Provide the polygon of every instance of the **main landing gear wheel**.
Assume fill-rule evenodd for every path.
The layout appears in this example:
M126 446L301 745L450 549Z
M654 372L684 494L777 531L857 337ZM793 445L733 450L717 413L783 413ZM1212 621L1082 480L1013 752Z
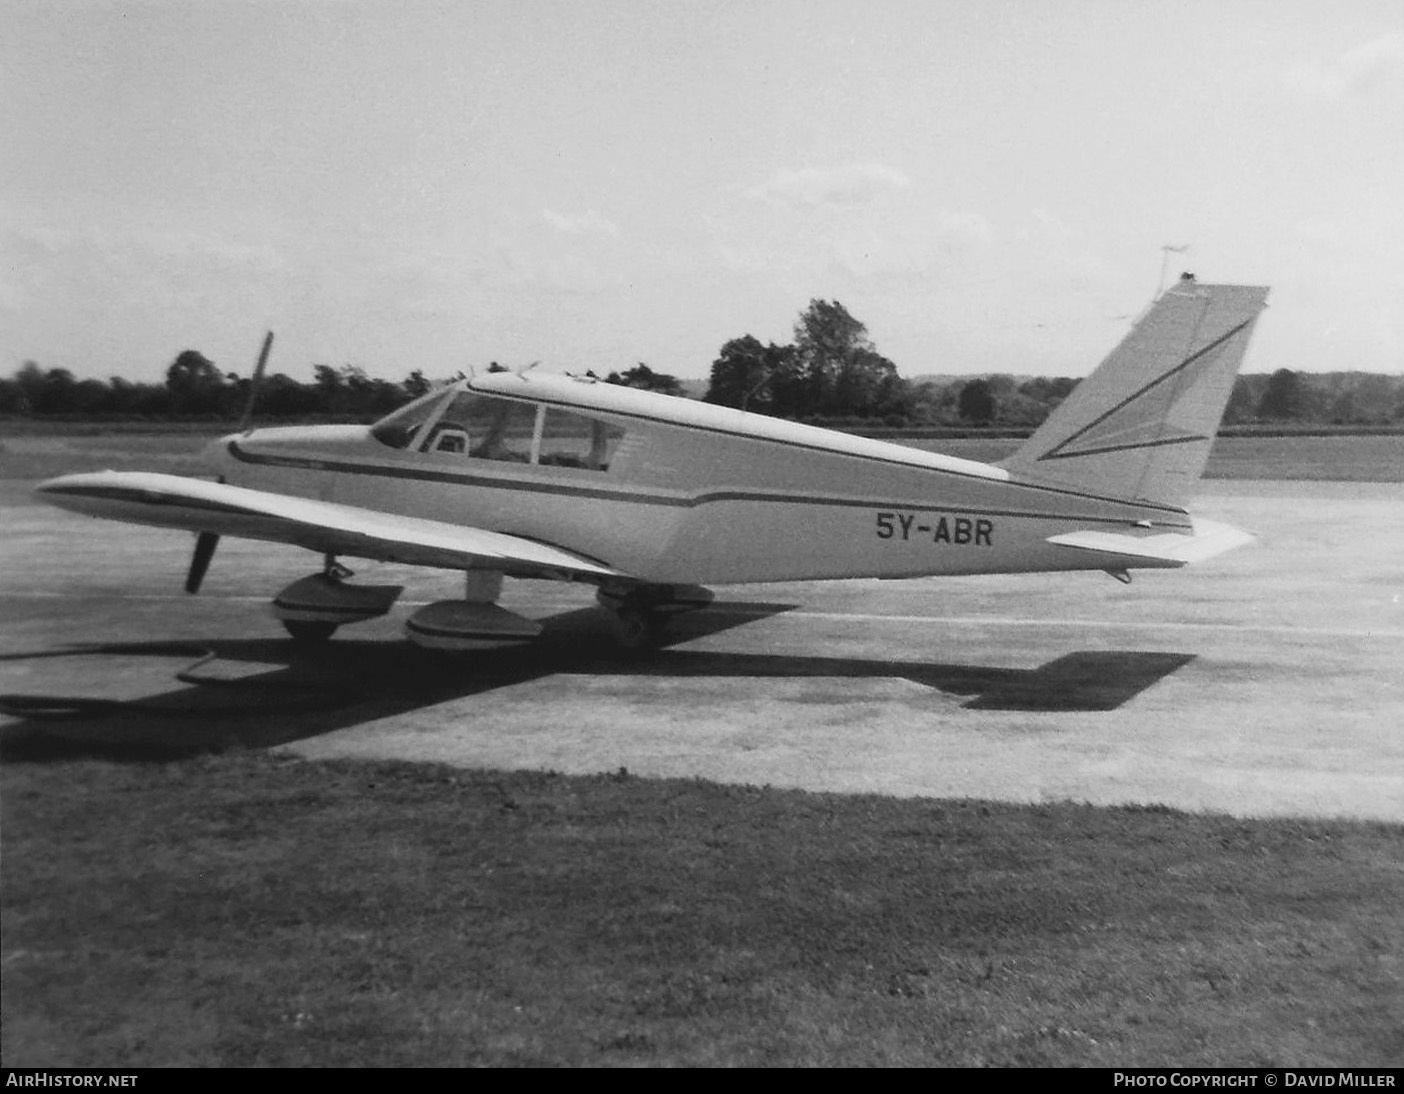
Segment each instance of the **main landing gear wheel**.
M656 613L634 608L625 608L614 614L614 639L619 648L630 653L642 653L657 649L662 643L666 620Z
M668 624L677 615L704 607L712 601L713 593L701 586L668 584L646 585L622 583L614 585L603 585L597 592L597 600L611 615L612 629L616 647L625 652L648 652L663 645Z
M338 624L322 621L296 620L283 620L283 625L294 641L307 644L313 644L327 642L337 630Z

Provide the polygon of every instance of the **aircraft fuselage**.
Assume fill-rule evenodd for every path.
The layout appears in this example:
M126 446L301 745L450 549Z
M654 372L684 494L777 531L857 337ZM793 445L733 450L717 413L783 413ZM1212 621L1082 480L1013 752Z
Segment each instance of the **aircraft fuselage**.
M1072 529L1191 528L1183 510L1108 498L1013 480L1004 469L696 403L665 419L655 396L556 376L523 381L511 375L470 380L467 390L522 405L521 459L480 458L469 450L440 451L419 443L393 448L362 426L271 428L223 438L213 450L220 474L233 485L498 531L564 548L650 582L731 583L1097 568L1085 553L1047 542L1049 537ZM540 462L527 435L536 412L536 449L540 448L542 408L555 407L610 425L619 437L607 466L583 467Z

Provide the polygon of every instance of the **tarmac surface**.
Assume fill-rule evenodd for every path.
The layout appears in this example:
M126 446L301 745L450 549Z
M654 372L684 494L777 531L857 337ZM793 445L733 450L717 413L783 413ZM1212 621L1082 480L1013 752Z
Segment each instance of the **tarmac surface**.
M503 605L547 623L536 645L446 661L407 644L400 629L410 606L458 594L456 576L366 563L359 580L405 582L406 595L389 618L345 629L325 648L305 650L288 641L266 606L281 586L318 568L318 559L300 550L224 540L200 597L180 592L192 537L92 520L31 504L0 503L0 690L11 713L0 715L0 757L12 762L63 754L132 760L241 747L278 747L309 758L358 757L582 773L602 771L889 795L1157 804L1246 815L1340 816L1404 822L1404 484L1207 481L1194 512L1258 532L1256 544L1183 571L1141 571L1128 588L1099 573L720 587L714 608L678 620L667 648L636 660L614 654L589 588L509 581Z

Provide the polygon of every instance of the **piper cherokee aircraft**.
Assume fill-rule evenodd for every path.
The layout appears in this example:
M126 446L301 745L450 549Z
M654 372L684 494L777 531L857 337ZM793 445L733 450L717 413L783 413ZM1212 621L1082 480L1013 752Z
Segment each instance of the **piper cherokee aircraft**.
M410 640L427 647L454 650L531 639L541 626L498 605L504 577L589 583L614 617L625 647L655 644L669 615L708 604L706 584L1102 569L1128 583L1131 568L1176 568L1217 554L1252 538L1234 529L1191 518L1184 507L1202 471L1267 288L1201 284L1187 274L1151 305L1116 348L1009 460L991 465L575 376L503 372L478 375L424 395L372 425L259 428L224 436L207 450L215 482L155 473L103 472L63 476L35 488L40 498L78 513L198 533L186 589L196 593L221 535L293 544L324 555L322 568L279 592L272 610L297 640L325 640L340 626L387 614L403 587L353 584L337 559L345 556L459 570L466 574L464 596L419 608L405 623Z

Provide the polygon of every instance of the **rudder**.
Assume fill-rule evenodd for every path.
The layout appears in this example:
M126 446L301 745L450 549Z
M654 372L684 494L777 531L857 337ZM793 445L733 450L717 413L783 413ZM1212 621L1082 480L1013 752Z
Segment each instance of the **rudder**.
M1202 285L1188 275L1160 296L1101 365L1070 394L1025 444L1002 465L1017 477L1105 496L1183 508L1202 473L1256 321L1270 291L1264 286Z

